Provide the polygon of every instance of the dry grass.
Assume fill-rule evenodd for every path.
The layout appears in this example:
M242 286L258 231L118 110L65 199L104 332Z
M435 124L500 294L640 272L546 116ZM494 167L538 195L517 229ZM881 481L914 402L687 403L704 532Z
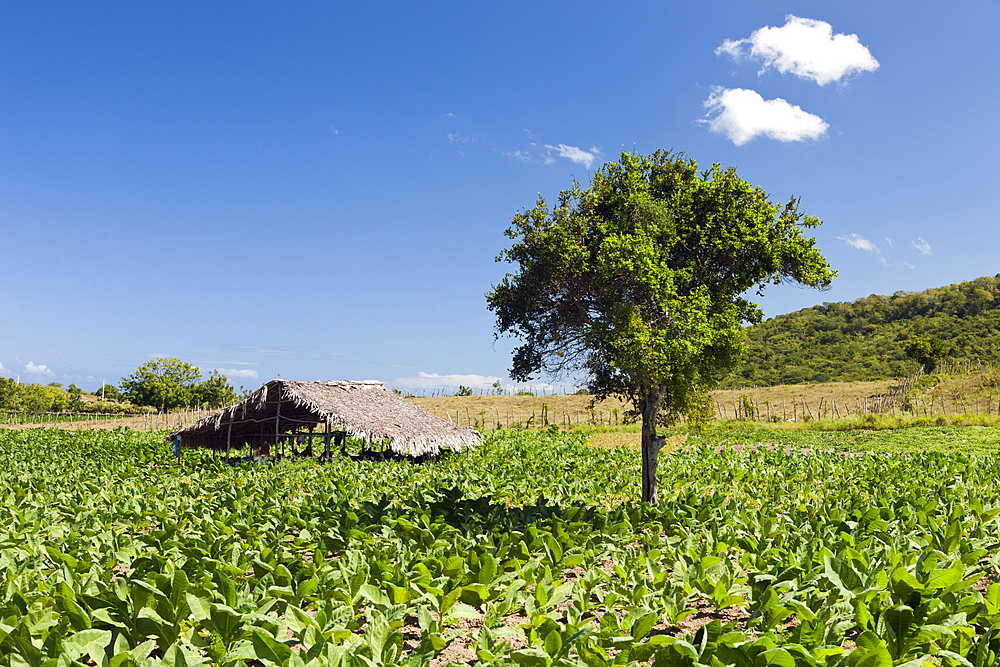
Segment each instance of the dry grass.
M464 426L485 430L500 428L540 428L554 424L562 428L581 427L595 432L594 442L599 446L629 446L639 438L636 426L626 426L627 406L615 398L596 403L590 395L574 394L562 396L521 396L499 395L424 397L409 397L410 401L434 414ZM816 419L835 420L881 411L903 417L899 380L817 383L713 391L711 395L718 419L742 418L746 402L755 408L757 419L789 424ZM995 415L1000 413L1000 369L984 369L944 376L940 383L911 391L911 415L923 416L954 415ZM143 416L103 421L92 420L68 424L51 424L56 427L73 429L129 427L137 430L179 428L207 414L202 412ZM897 400L885 401L887 395L896 395Z
M616 399L594 403L592 396L575 394L563 396L512 396L502 395L434 397L411 397L411 401L430 412L463 425L481 428L543 427L553 423L562 426L591 425L619 426L624 423L629 406ZM879 397L893 392L899 382L887 381L809 384L713 391L711 395L718 419L729 419L743 417L745 395L761 419L776 421L798 420L807 413L812 418L823 416L830 418L871 411Z
M881 398L896 393L900 384L898 380L883 380L879 381L815 383L721 390L710 393L719 419L744 417L744 395L755 408L758 418L765 421L777 421L800 420L803 416L837 418L859 413L864 414L874 411Z
M620 400L612 399L593 404L593 396L575 394L562 396L516 396L498 395L435 397L411 397L410 400L420 407L438 416L454 421L460 425L486 429L524 427L529 428L544 427L554 423L563 427L588 424L622 425L627 408Z

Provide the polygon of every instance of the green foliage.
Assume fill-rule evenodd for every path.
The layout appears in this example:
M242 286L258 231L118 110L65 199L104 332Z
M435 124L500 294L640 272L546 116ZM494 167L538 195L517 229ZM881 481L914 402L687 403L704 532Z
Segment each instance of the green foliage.
M5 377L0 377L0 410L7 411L13 411L20 409L19 390L19 386L13 379Z
M227 378L214 369L210 374L208 379L195 385L193 389L193 395L195 404L213 408L223 407L238 402L239 398Z
M121 402L126 400L124 396L115 385L104 384L94 392L94 395L105 401Z
M949 354L951 350L949 346L939 338L932 336L913 336L908 342L904 349L906 356L920 364L923 372L928 374L933 373L940 361Z
M738 370L725 377L723 386L766 386L806 382L875 380L910 375L915 367L907 353L908 345L916 339L947 341L950 352L943 349L931 350L931 359L938 361L946 356L955 361L969 360L1000 364L1000 279L999 275L915 293L898 292L890 296L873 295L847 303L827 303L769 319L748 328L748 351Z
M650 467L661 442L655 432L656 421L672 422L687 412L690 404L736 363L744 348L743 323L759 321L761 310L743 295L784 280L825 288L835 275L804 230L821 224L817 218L800 213L795 198L784 205L772 203L764 191L739 178L734 170L715 165L704 171L681 154L659 151L647 157L623 152L619 161L603 165L586 189L577 184L562 193L552 209L540 198L533 208L517 214L506 234L514 243L497 258L518 267L487 295L489 308L497 314L497 335L510 335L524 341L514 354L511 378L524 381L540 373L585 372L589 390L600 398L615 394L631 402L644 421L643 444ZM655 501L655 476L646 468L643 498Z
M194 386L201 378L199 368L175 358L160 358L144 363L132 374L122 379L121 384L122 393L134 404L157 407L164 410L191 405L194 401Z
M32 384L16 385L13 404L9 409L32 413L43 413L58 412L68 407L70 400L69 395L59 386Z
M210 407L220 407L236 402L238 398L235 391L227 379L217 371L212 371L208 379L201 382L201 372L197 367L175 358L160 358L144 363L131 375L122 379L121 386L123 396L136 405L156 407L163 411L193 405L202 405Z
M82 396L83 391L74 384L71 384L67 389L67 393L69 397L67 404L67 408L71 411L80 411L83 406Z
M633 502L640 457L628 449L601 450L558 433L494 432L480 449L431 464L377 463L339 458L325 465L299 461L232 467L190 450L180 470L159 433L32 431L0 431L0 572L0 665L276 666L304 667L443 664L446 649L461 633L479 665L658 666L731 665L995 665L1000 657L1000 583L990 583L1000 568L995 546L1000 507L1000 456L995 449L979 455L927 451L919 444L892 456L801 453L797 447L840 434L729 432L742 443L779 437L781 450L717 451L716 430L661 458L662 501L654 506ZM914 428L905 437L958 441L968 432ZM690 622L696 609L718 617L698 629Z
M697 433L703 433L711 424L715 418L715 408L710 397L707 392L703 392L702 394L689 402L686 415L686 423L690 431Z
M454 395L457 396L472 396L473 393L471 388L463 385L460 385L458 389Z
M932 373L928 374L922 375L916 379L913 385L913 389L917 390L921 390L935 387L941 384L947 379L946 375L938 373Z

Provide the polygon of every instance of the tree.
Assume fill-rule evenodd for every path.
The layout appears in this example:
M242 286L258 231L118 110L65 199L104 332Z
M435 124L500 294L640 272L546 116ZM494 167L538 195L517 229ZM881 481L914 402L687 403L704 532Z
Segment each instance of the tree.
M944 341L936 337L912 336L905 349L906 356L918 362L925 374L933 373L940 361L950 354L951 350Z
M111 401L116 402L125 400L125 398L116 386L108 384L104 384L94 392L94 395L105 401Z
M575 182L551 209L540 196L535 206L516 215L506 233L514 243L497 258L518 266L487 294L488 306L497 316L497 336L510 335L524 341L513 353L512 379L526 381L543 372L553 375L584 373L588 389L599 398L617 395L629 402L642 421L642 500L655 503L657 455L665 440L656 433L657 424L671 424L699 401L725 370L733 368L745 346L743 323L761 321L762 311L744 296L748 291L787 281L825 289L836 274L803 230L820 225L820 219L799 213L797 198L782 206L770 202L765 192L740 179L734 170L715 165L700 173L697 163L676 152L658 151L648 157L623 151L618 162L608 163L595 174L588 189Z
M57 412L62 410L68 405L68 394L58 385L23 384L19 386L19 396L20 410L31 413L42 413Z
M7 411L17 411L20 407L20 385L10 378L0 377L0 410Z
M83 392L82 389L71 383L67 389L67 393L69 397L67 408L71 411L77 412L82 410L83 406L82 396Z
M223 407L237 402L238 398L236 392L226 377L214 369L210 374L208 379L196 385L193 390L195 404L215 408Z
M201 378L200 369L177 358L162 358L152 360L143 364L131 375L122 379L121 386L123 395L134 404L157 407L162 411L189 405L194 401L194 386Z

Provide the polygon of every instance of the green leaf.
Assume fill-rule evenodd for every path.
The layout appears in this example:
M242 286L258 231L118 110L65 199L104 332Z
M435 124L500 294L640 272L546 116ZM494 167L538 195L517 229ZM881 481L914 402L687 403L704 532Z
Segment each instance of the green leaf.
M279 667L290 658L292 651L290 647L280 642L260 629L255 629L252 636L252 644L254 652L254 657L269 666Z
M95 629L87 629L66 637L63 642L64 649L72 649L75 654L73 660L83 655L87 655L98 664L103 660L107 648L110 644L112 639L112 631Z
M475 583L461 587L460 599L467 604L477 607L481 607L489 598L489 590L483 584Z
M910 573L904 567L900 566L891 571L889 584L891 592L901 599L906 598L914 592L919 592L924 590L924 586Z
M924 586L926 590L938 590L946 588L954 584L962 579L963 572L959 569L951 568L937 569L930 572L926 579Z
M655 625L659 618L659 614L654 612L650 612L636 620L632 626L630 634L635 641L639 641L646 637Z
M776 649L767 650L757 655L754 660L754 667L762 667L774 665L780 667L796 667L796 662L792 655L782 648L774 648Z
M546 652L533 648L525 648L510 652L510 657L516 664L528 667L547 667L551 664L551 660Z

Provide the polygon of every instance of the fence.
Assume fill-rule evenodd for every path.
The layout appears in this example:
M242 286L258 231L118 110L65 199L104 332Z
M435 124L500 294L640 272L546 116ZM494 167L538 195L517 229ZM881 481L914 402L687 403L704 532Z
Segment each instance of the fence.
M208 415L212 410L195 409L166 413L116 414L74 413L65 412L53 413L18 413L14 412L0 413L0 426L28 428L32 427L49 428L53 427L74 430L99 428L110 429L118 427L125 427L137 430L154 430L182 428Z

